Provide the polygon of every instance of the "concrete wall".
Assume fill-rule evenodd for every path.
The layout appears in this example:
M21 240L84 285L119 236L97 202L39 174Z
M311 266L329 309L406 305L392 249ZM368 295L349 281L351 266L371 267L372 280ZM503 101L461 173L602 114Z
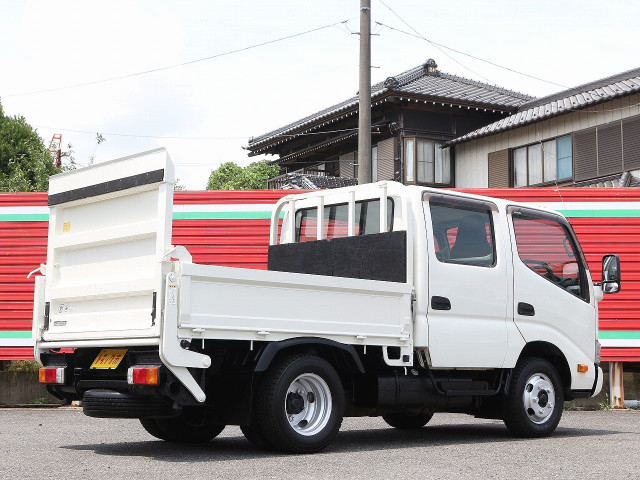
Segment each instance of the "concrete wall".
M0 405L13 405L35 403L60 404L60 400L50 395L46 390L45 386L38 382L38 373L34 372L27 373L23 372L18 372L0 371Z
M565 135L575 131L609 123L640 114L640 94L636 94L626 97L606 102L562 115L529 125L463 143L455 146L455 187L460 188L488 188L488 154L507 148L514 148Z

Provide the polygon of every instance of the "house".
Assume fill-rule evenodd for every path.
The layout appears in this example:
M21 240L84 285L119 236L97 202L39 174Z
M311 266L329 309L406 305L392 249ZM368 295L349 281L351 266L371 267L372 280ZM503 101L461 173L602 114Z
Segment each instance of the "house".
M455 161L448 148L440 148L446 143L517 112L520 106L535 99L527 95L439 71L434 60L430 59L423 64L372 86L372 180L394 180L409 184L449 187L455 186ZM357 152L358 96L354 97L268 133L250 139L247 148L249 155L274 154L280 157L273 162L280 166L281 176L271 181L270 188L280 188L288 182L286 174L293 173L350 178L357 178Z
M517 112L450 141L445 145L454 151L455 160L455 186L459 187L600 186L620 187L637 185L640 174L640 68L638 68L521 104Z

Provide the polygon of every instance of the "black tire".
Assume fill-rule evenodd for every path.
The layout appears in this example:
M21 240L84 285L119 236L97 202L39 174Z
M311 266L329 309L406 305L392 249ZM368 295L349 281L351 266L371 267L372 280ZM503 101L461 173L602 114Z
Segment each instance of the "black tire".
M403 430L414 430L422 428L430 421L433 416L433 413L418 413L414 414L402 412L397 413L393 413L385 415L382 417L385 422L392 427Z
M267 439L266 435L262 433L255 421L249 425L240 427L241 430L246 439L256 447L260 449L267 450L272 448Z
M520 437L531 438L548 436L556 429L562 414L564 396L562 383L556 370L549 361L539 358L523 358L518 363L512 373L509 390L505 400L503 411L504 423L513 435Z
M344 391L340 377L332 366L322 358L310 355L292 355L281 360L272 366L265 374L257 391L256 404L256 420L258 431L264 433L269 444L277 450L295 453L308 453L317 452L327 447L336 436L341 426L344 407Z
M145 418L140 418L139 420L144 429L150 434L155 437L162 440L167 440L163 432L160 428L156 423L155 419Z
M169 442L182 443L203 443L208 442L220 434L226 426L214 424L206 420L204 424L197 423L193 421L184 414L174 418L141 418L140 421L142 425L148 433L155 437Z

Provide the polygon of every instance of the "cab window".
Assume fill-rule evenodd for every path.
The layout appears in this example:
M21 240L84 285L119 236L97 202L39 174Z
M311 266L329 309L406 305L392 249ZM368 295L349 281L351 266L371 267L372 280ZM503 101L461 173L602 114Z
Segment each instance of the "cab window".
M444 203L437 201L430 201L429 204L432 220L434 240L434 248L437 259L444 263L452 263L486 267L493 267L496 262L494 235L491 210L480 205L476 206L466 204Z
M355 236L380 233L380 199L360 201L355 203ZM324 207L323 233L324 239L348 237L348 203L329 205ZM296 228L296 242L317 241L317 207L296 210L295 220ZM393 200L389 198L387 202L387 231L393 231L393 211L394 207Z
M567 226L547 216L537 216L533 213L514 211L512 217L518 254L521 261L531 270L557 286L576 296L587 299L585 284L582 280L585 274L578 250Z

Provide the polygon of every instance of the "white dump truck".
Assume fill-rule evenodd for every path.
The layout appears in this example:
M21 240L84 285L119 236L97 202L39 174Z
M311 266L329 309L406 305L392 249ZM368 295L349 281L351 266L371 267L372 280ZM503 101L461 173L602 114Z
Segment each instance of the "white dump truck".
M172 442L202 442L212 440L227 425L239 425L247 438L259 447L295 452L316 452L327 446L336 436L344 416L379 416L398 429L417 429L427 424L435 412L460 412L483 418L502 419L514 436L537 437L552 434L560 419L564 400L597 395L603 385L598 338L598 300L620 289L620 262L615 254L603 258L603 283L594 284L574 232L564 217L556 212L500 199L388 182L286 196L273 207L268 271L194 264L186 248L171 245L174 169L166 151L161 149L52 176L49 194L50 216L47 261L36 278L33 331L36 359L43 365L39 377L51 393L66 402L81 400L87 416L137 418L151 435Z

